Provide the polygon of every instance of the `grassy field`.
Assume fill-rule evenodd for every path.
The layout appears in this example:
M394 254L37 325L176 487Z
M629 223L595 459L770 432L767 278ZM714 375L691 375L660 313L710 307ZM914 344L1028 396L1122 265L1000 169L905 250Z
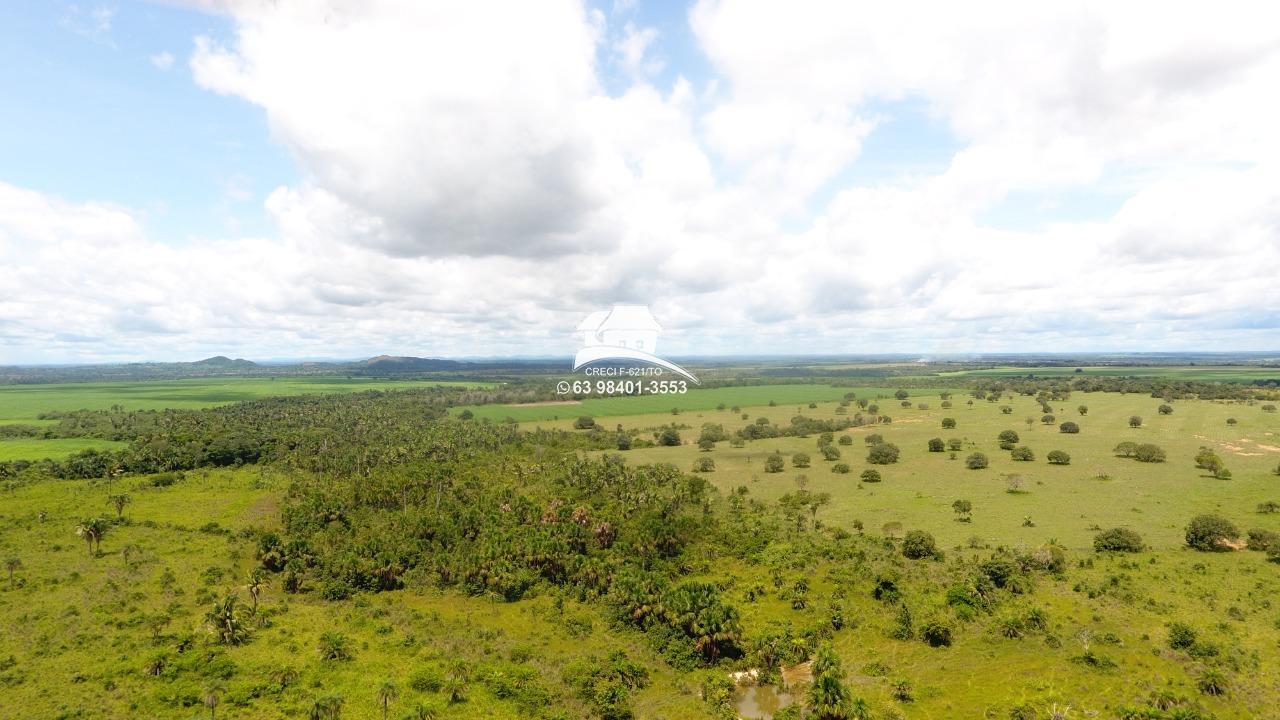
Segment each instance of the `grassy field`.
M117 449L125 447L127 443L89 438L69 438L37 439L21 438L23 439L0 440L0 461L15 460L60 459L79 451L90 449Z
M570 698L531 696L509 690L518 677L553 684L566 663L622 647L660 673L661 665L638 637L609 630L595 607L544 597L508 604L468 598L452 593L392 592L335 604L311 595L288 595L269 585L262 594L261 622L248 645L208 646L203 618L214 597L236 590L244 600L244 581L254 564L252 542L240 538L237 531L250 526L271 528L278 522L277 501L286 481L257 469L192 473L168 488L145 487L140 481L46 483L22 487L6 495L0 508L0 555L21 560L12 585L0 576L0 718L208 718L202 699L210 685L222 687L217 717L250 720L305 716L316 696L342 695L344 720L382 718L375 694L382 681L393 681L401 691L390 716L401 719L420 703L443 718L528 718L550 700L582 716ZM666 670L636 699L638 717L697 718L704 709L691 688L675 693L676 678ZM134 499L124 512L125 524L114 527L103 541L101 556L91 557L72 529L86 514L114 514L107 495L124 491ZM469 665L467 701L450 705L439 689L415 689L414 676L438 672L456 657ZM352 661L323 661L317 646L321 633L338 631L348 639ZM158 657L166 668L153 676L144 671ZM188 651L174 650L186 637L195 643Z
M624 427L649 428L673 422L688 425L682 446L633 449L624 453L630 463L670 462L687 471L699 456L715 459L716 471L706 476L724 491L747 484L753 495L771 500L800 488L832 494L831 505L821 511L827 522L848 528L856 519L877 533L887 523L930 530L946 547L968 542L972 537L1009 545L1037 544L1053 539L1075 549L1089 547L1096 527L1130 526L1140 531L1151 544L1166 548L1180 546L1186 521L1197 512L1218 512L1245 526L1280 530L1280 515L1257 516L1253 511L1259 502L1280 500L1280 478L1271 473L1280 463L1280 414L1262 412L1258 406L1199 401L1175 401L1173 415L1161 416L1155 411L1160 402L1144 396L1105 393L1077 394L1057 408L1057 420L1078 422L1080 434L1065 434L1040 422L1040 406L1028 396L968 406L963 396L952 399L958 407L942 410L939 397L913 393L910 401L927 403L929 410L898 408L895 401L879 401L883 412L893 415L893 423L852 429L853 445L836 445L852 472L837 475L817 451L817 437L756 440L736 449L723 442L706 454L693 444L703 423L719 423L732 431L763 416L783 426L797 413L833 420L836 403L820 403L817 409L793 406L743 408L748 417L715 411L628 417ZM1112 449L1123 440L1160 445L1169 455L1166 463L1143 463L1114 456ZM876 432L902 449L900 461L889 466L868 465L864 436ZM1216 449L1233 473L1231 480L1216 480L1194 466L1193 458L1201 444ZM1004 429L1015 430L1036 455L1033 462L1014 461L998 446L997 435ZM812 467L767 474L762 465L770 453L808 453ZM965 447L955 455L926 451L929 438L961 438ZM957 499L970 500L974 507L972 523L957 523L950 504ZM963 459L976 450L986 454L991 462L986 470L966 470ZM859 474L868 467L881 471L883 483L861 484ZM1068 452L1070 465L1049 465L1044 458L1052 450ZM1136 413L1146 420L1142 428L1130 428L1126 420ZM1020 492L1008 493L1010 475L1020 476ZM957 420L954 431L940 428L943 416ZM1011 405L1013 414L1002 415L998 405ZM1088 405L1088 415L1076 413L1080 404ZM1237 426L1227 425L1227 417L1237 418ZM1022 526L1029 517L1034 527Z
M1242 382L1265 381L1280 382L1280 368L1240 366L1159 366L1137 367L1115 366L1081 366L1078 373L1076 367L1005 367L938 373L945 377L1033 377L1046 378L1082 375L1136 377L1165 377L1176 380L1219 382Z
M685 394L663 395L619 396L549 403L480 405L454 408L454 414L470 409L475 417L497 421L512 419L518 422L572 420L582 415L604 418L640 415L654 413L669 413L673 409L685 411L712 410L723 404L727 407L767 406L771 401L783 406L812 402L838 400L851 391L862 397L891 397L897 388L887 387L850 388L819 384L779 384L768 385L703 389L691 389Z
M710 557L688 559L693 573L720 586L750 628L810 627L824 623L838 601L846 623L833 636L853 694L868 701L876 719L1008 718L1024 702L1041 709L1071 706L1065 718L1115 718L1118 705L1143 702L1156 691L1191 697L1220 720L1273 718L1280 681L1280 572L1258 552L1197 553L1186 549L1182 533L1191 515L1214 511L1241 527L1280 531L1280 514L1257 514L1258 503L1280 500L1280 414L1242 403L1176 400L1170 416L1156 413L1160 400L1137 394L1081 393L1053 406L1058 421L1076 421L1082 432L1068 435L1040 422L1040 406L1025 396L988 403L957 394L945 411L936 390L913 390L906 409L891 397L894 389L791 385L691 391L673 416L671 397L592 400L577 406L525 406L538 413L553 408L560 418L525 418L522 427L568 427L582 413L646 433L675 422L686 444L624 451L628 464L664 462L689 470L697 457L714 458L717 469L704 477L726 492L745 485L752 499L774 500L799 488L831 494L816 518L825 526L866 533L864 552L911 579L916 621L949 615L938 582L956 560L986 558L996 546L1032 549L1053 541L1068 548L1064 576L1040 575L1034 586L990 614L955 623L955 643L946 649L889 638L895 608L872 599L875 577L833 560L791 566L785 543L758 565ZM12 579L0 575L0 717L192 719L211 716L202 703L209 687L219 688L219 718L304 718L317 696L341 695L344 720L382 719L375 691L386 680L400 689L386 717L410 719L419 703L437 718L589 717L562 682L566 666L622 648L651 672L651 683L634 697L635 718L670 720L711 717L698 692L702 678L734 668L682 672L669 668L639 633L609 624L600 607L547 591L509 604L445 591L398 590L333 601L267 586L251 642L231 647L210 643L204 616L216 598L235 591L243 599L256 548L242 530L275 527L288 478L267 467L193 472L170 487L151 487L145 478L17 484L0 491L0 557L18 560ZM693 443L703 422L723 424L730 432L762 417L784 426L797 414L830 419L846 391L878 403L893 423L848 430L851 445L836 445L852 472L838 475L817 450L817 437L779 438L701 452ZM115 514L107 498L123 491L132 499L94 557L73 531L81 517ZM944 561L909 561L877 536L926 529L948 553ZM1151 547L1139 555L1110 557L1091 551L1097 528L1135 528ZM430 678L459 658L467 667L466 700L452 703ZM1122 440L1156 443L1169 453L1166 463L1144 464L1111 453ZM1193 626L1214 660L1170 647L1168 626L1176 620ZM892 465L868 466L864 438L873 432L901 447L901 458ZM1234 475L1215 480L1191 462L1201 445L1216 449ZM346 637L353 660L325 661L317 648L325 631ZM996 435L1013 428L1036 460L1018 463L997 446ZM1043 630L1009 635L1007 621L1035 610L1048 618ZM1227 694L1205 695L1197 685L1211 667L1225 671ZM933 437L962 440L958 456L926 451ZM812 602L796 607L785 591L803 579ZM782 473L764 473L764 458L775 451L789 457ZM958 498L973 502L972 522L959 522L950 504ZM989 455L989 469L967 470L963 458L976 450ZM861 483L858 474L873 466L884 475L881 483ZM799 451L811 455L811 468L795 469L789 460ZM1048 465L1050 450L1069 452L1070 465ZM953 431L940 428L944 416L957 420ZM1145 419L1138 429L1126 422L1135 413ZM739 414L715 407L741 405Z
M27 422L50 410L107 409L117 404L127 410L202 408L274 396L349 392L374 389L384 390L443 385L471 387L492 387L494 383L438 381L403 381L355 378L300 378L242 378L192 379L156 382L71 383L0 386L0 422Z

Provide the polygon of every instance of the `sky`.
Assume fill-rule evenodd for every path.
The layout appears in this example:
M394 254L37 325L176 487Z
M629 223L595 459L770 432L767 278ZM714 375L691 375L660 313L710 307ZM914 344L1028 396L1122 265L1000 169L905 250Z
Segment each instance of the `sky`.
M1268 3L774 2L768 0L628 1L209 0L106 3L12 0L0 6L0 364L199 359L214 354L253 358L572 355L583 316L616 303L648 304L663 327L659 355L1280 350L1280 8Z

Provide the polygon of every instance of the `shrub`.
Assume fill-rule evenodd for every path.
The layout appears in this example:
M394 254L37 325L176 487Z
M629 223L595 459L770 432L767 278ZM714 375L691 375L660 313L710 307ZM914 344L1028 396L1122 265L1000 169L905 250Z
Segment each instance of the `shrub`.
M1226 421L1227 425L1233 426L1237 424L1237 420L1233 417L1229 417Z
M832 466L832 472L838 474L848 474L850 471L850 466L845 463L837 463Z
M945 442L940 438L933 438L928 441L928 450L931 452L943 452L945 448Z
M861 481L867 483L879 483L882 479L881 475L877 470L871 469L867 469L862 472L860 476Z
M1133 457L1140 462L1157 463L1165 462L1166 457L1166 453L1163 449L1156 445L1148 443L1144 443L1137 446Z
M335 632L326 632L321 635L318 648L322 659L334 661L343 661L350 660L353 656L349 646L350 644L346 636Z
M1143 420L1140 416L1134 415L1129 418L1128 422L1129 426L1135 428L1139 427L1143 424Z
M838 445L852 445L852 437L848 435L841 435L838 440Z
M1009 429L1010 430L1005 430L999 433L998 437L998 441L1002 443L1008 443L1015 444L1020 441L1020 437L1016 431Z
M1094 537L1093 545L1096 552L1126 552L1133 553L1140 552L1146 548L1141 536L1135 531L1127 528L1117 527L1099 533Z
M941 422L941 427L944 429L954 429L956 426L956 419L947 417L949 418L943 418Z
M921 629L921 637L926 643L932 647L949 647L952 643L952 631L949 625L939 620L932 620L925 623Z
M1011 450L1011 458L1016 461L1034 461L1034 453L1029 447L1021 446Z
M1186 529L1185 538L1188 545L1194 549L1202 551L1216 551L1224 549L1222 542L1239 538L1239 532L1231 522L1219 516L1204 514L1193 518Z
M1048 452L1047 459L1050 464L1066 465L1070 464L1070 455L1064 451L1058 450Z
M1088 414L1088 405L1080 405L1077 409L1079 414L1083 416Z
M1272 501L1265 501L1267 502L1259 503L1256 507L1256 512L1260 514L1274 514L1280 511L1280 502Z
M1059 426L1060 432L1064 433L1073 434L1079 433L1080 429L1077 423L1070 421L1066 421Z
M883 443L884 441L882 435L875 433L866 435L864 439L865 444L870 446Z
M1045 414L1041 416L1041 421L1043 424L1050 425L1056 422L1056 417L1051 414Z
M575 420L574 427L577 429L592 429L597 425L591 416L580 416Z
M783 472L785 465L785 459L781 454L775 453L767 457L765 464L765 471L769 473L774 473Z
M1117 444L1113 451L1114 454L1121 457L1133 457L1138 447L1137 443L1129 441L1124 441Z
M669 427L662 430L658 437L658 444L664 446L677 446L681 444L681 438L679 432L673 427Z
M715 471L715 460L709 457L702 457L695 460L693 466L693 472L703 473Z
M1162 415L1168 415L1173 413L1173 409L1170 405L1166 404L1161 404L1158 408L1158 413Z
M934 557L938 552L934 537L927 532L920 530L911 530L906 535L903 542L902 554L906 557L912 559L920 559Z
M896 445L889 443L880 443L871 447L868 453L867 461L872 464L885 465L897 462L900 453L899 449Z
M988 467L989 463L988 457L984 453L976 452L969 455L966 459L966 467L970 469L984 469Z
M792 455L792 465L797 468L808 468L810 465L810 456L806 453L798 452Z
M1273 404L1265 404L1261 406L1261 410L1265 412L1272 413L1277 412L1277 406Z
M834 461L841 458L841 452L833 445L824 445L819 449L825 461Z
M961 450L963 446L963 441L959 438L951 438L947 440L947 446L948 450L955 452Z
M1197 639L1197 633L1195 629L1183 623L1177 622L1172 622L1169 627L1169 633L1168 644L1171 649L1186 649L1192 647L1195 643Z
M1251 529L1247 535L1247 549L1267 552L1280 547L1280 533L1273 531L1262 529Z

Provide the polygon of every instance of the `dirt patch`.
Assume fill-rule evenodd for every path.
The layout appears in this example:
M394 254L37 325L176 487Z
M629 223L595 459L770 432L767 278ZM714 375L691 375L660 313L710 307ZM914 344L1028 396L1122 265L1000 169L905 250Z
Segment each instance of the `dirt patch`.
M1235 455L1240 456L1250 457L1257 456L1263 456L1265 453L1241 452L1236 452Z
M1233 452L1238 452L1244 449L1240 446L1228 443L1224 443L1222 447L1227 450Z
M1257 444L1257 447L1262 450L1269 452L1280 452L1280 447L1269 445L1261 444Z
M1237 551L1245 549L1247 546L1247 541L1243 540L1233 540L1222 539L1217 542L1222 546Z

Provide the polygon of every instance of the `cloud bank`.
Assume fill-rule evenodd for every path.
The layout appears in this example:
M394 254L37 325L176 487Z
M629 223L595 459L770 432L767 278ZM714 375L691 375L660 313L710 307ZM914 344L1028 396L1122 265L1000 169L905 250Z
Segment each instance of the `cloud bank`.
M306 180L269 194L275 234L168 246L145 237L136 210L102 203L76 204L0 183L0 263L11 270L0 308L0 361L193 357L216 351L253 357L371 354L569 354L579 316L610 302L649 303L664 323L667 352L956 352L1112 349L1277 349L1280 341L1280 98L1280 21L1257 4L1167 5L1096 3L1056 9L1025 3L867 5L702 0L685 16L706 69L673 66L659 30L567 0L546 3L285 1L220 3L236 24L232 42L195 38L188 68L199 87L258 105ZM937 169L865 177L858 161L913 106L955 140ZM1063 201L1084 209L1053 211Z

